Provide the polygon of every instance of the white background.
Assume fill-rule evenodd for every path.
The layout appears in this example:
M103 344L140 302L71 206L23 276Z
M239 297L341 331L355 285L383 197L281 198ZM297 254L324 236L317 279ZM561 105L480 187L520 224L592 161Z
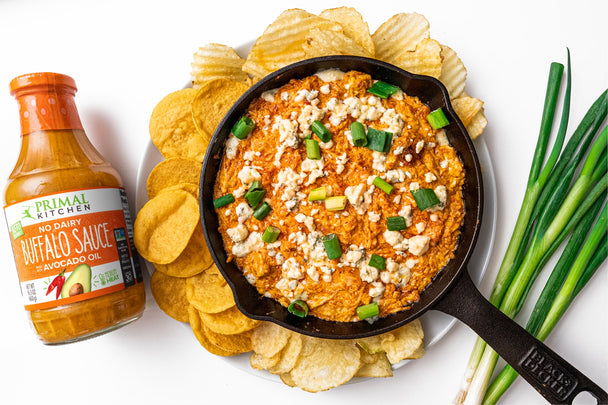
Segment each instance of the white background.
M100 151L123 175L134 213L137 169L148 141L148 120L153 107L163 96L188 82L192 55L203 43L217 42L236 47L255 38L286 8L299 7L315 13L332 6L353 5L364 15L372 31L395 13L416 11L425 15L431 23L431 36L456 50L468 69L467 92L483 100L489 124L483 136L492 156L498 189L497 233L490 267L480 289L487 297L518 212L539 127L549 65L553 61L565 62L566 46L571 49L573 70L570 134L588 107L608 85L608 59L606 41L607 1L514 1L495 3L478 1L438 1L426 2L388 1L344 2L310 0L286 2L190 1L32 1L0 0L0 173L7 178L19 153L19 126L16 101L8 94L8 82L15 76L36 71L54 71L72 75L79 89L76 100L86 132ZM476 335L460 322L421 359L397 370L393 378L368 380L312 395L234 366L233 361L213 356L200 347L190 330L160 312L149 293L144 317L135 323L110 334L88 341L57 347L42 346L29 329L23 308L7 232L0 233L3 276L0 285L1 330L0 337L0 404L31 403L115 403L174 404L233 403L296 404L308 401L324 404L394 403L449 404L456 392ZM607 390L608 386L607 311L607 272L605 263L563 318L546 343ZM522 380L517 381L502 401L509 404L545 403L541 397ZM531 294L537 295L548 272L543 273ZM524 323L532 306L527 305L518 320Z

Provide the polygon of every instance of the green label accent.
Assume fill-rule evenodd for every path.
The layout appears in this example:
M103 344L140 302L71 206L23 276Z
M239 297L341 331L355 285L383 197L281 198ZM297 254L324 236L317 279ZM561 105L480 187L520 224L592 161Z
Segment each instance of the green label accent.
M11 233L13 237L13 240L15 240L24 235L24 232L22 226L21 221L18 221L12 225L11 228Z

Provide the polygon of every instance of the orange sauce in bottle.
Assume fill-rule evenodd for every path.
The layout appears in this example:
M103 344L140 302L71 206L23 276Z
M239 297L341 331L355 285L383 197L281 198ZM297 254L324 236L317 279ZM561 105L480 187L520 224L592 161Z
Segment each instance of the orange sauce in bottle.
M26 311L40 340L47 344L67 343L99 335L138 319L144 313L145 293L142 275L132 238L133 230L124 188L120 176L92 145L83 129L74 100L76 86L72 77L54 73L32 73L11 80L10 88L18 103L21 123L21 151L5 190L5 213Z

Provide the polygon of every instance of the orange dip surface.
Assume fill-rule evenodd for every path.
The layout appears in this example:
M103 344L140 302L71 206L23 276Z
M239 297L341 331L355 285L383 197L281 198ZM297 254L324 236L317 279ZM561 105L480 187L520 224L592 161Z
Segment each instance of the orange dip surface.
M244 141L229 135L214 190L214 199L231 193L236 201L216 210L229 262L233 260L249 281L261 294L276 299L285 307L298 298L307 302L310 315L333 321L357 321L356 307L373 302L378 302L380 317L408 308L437 273L453 256L464 214L462 191L465 174L461 162L448 142L443 130L433 130L426 119L431 110L417 98L409 96L400 90L384 100L366 91L374 82L370 75L354 71L346 73L331 69L300 80L293 80L280 88L266 93L252 102L246 114L256 123L253 131ZM392 142L387 153L353 145L349 126L356 120L366 127L391 132ZM244 195L254 181L260 181L266 193L264 199L273 209L263 220L256 219ZM347 196L344 210L327 210L323 201L309 201L309 192L323 186L331 196ZM441 203L420 212L410 191L424 188L433 189ZM321 238L332 233L336 234L342 250L341 256L333 261L328 258ZM321 160L308 159L304 139L310 136L320 142ZM331 141L324 143L310 130L314 120L320 120L331 133ZM408 228L398 231L388 231L386 217L403 216ZM261 236L270 224L280 229L279 238L273 243L264 243ZM394 187L390 195L372 184L377 175ZM385 259L384 270L368 265L372 253Z

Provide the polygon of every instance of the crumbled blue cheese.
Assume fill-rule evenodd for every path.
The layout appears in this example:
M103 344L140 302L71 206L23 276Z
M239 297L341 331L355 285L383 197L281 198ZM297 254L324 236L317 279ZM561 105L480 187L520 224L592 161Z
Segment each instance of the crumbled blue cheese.
M382 115L380 121L387 126L386 131L392 133L394 137L400 136L403 130L404 125L404 121L400 114L391 108L386 110Z
M430 237L426 235L417 235L409 238L409 252L417 256L420 256L425 253L429 249Z
M300 102L304 100L311 102L318 97L318 91L316 90L312 90L302 89L297 92L295 99L294 97L294 102Z
M425 182L427 183L431 183L437 180L437 177L431 172L427 172L425 175Z
M386 242L393 247L394 250L404 252L408 249L409 245L409 240L403 236L400 232L387 230L382 234Z
M226 142L225 149L226 157L229 159L233 159L236 155L237 150L239 142L239 139L234 136L229 136Z
M236 243L241 242L245 240L249 234L249 232L246 226L241 223L238 224L238 225L232 228L227 229L227 233L232 240L232 241Z
M370 297L375 298L379 298L383 296L385 290L385 286L382 282L376 281L371 283L371 288L370 288L368 293Z
M373 150L372 154L373 158L372 168L377 171L380 172L385 172L386 170L386 164L387 156L385 153Z
M299 147L300 141L298 134L299 123L294 120L281 118L280 116L277 116L271 130L279 133L279 138L280 144L286 147L290 147L295 149Z
M293 279L298 280L303 279L305 274L303 267L298 263L294 257L289 257L282 265L282 271L285 277L289 279Z
M330 88L329 84L326 84L320 87L321 94L329 94L330 92Z
M378 222L381 218L381 214L372 211L368 211L368 217L369 221L374 223Z
M344 153L336 158L336 174L340 174L344 171L346 162L348 161L348 157L346 153L344 151Z
M424 148L425 144L425 142L424 141L420 141L416 143L415 150L418 155Z
M368 265L368 264L364 262L360 265L359 270L360 279L366 282L371 283L379 279L379 270L376 268Z
M366 202L364 196L366 189L366 187L364 183L354 186L348 186L345 190L345 194L350 204L354 207L356 212L360 215L362 215L366 212L368 204Z
M430 212L435 212L443 210L446 207L448 195L447 193L447 189L444 185L440 185L436 187L435 187L434 191L436 195L439 200L439 203L426 209Z
M438 145L448 145L449 143L445 131L442 129L441 129L436 132L436 141Z
M413 222L413 217L412 206L409 204L405 204L402 208L398 213L398 215L404 217L405 221L407 227L411 226Z
M315 75L319 77L322 81L327 82L341 80L345 74L346 73L338 69L327 69L317 72Z
M249 186L255 181L260 181L262 177L260 173L257 170L257 169L251 166L244 166L239 172L237 176L240 179L243 186Z
M262 93L261 96L262 99L268 102L274 102L274 98L278 90L279 89L271 89L273 90L269 90Z
M232 248L232 253L237 257L244 257L251 253L260 249L263 247L263 243L261 235L259 232L253 232L249 234L246 240L235 244Z
M302 138L312 134L311 126L315 120L320 120L324 117L325 111L313 105L305 105L302 109L297 119L299 125L300 137Z
M247 220L252 217L253 211L253 210L247 203L243 202L239 204L238 204L235 210L238 220L239 223L243 223Z
M406 175L404 170L400 169L392 169L394 170L389 170L386 174L386 178L384 179L391 183L395 184L396 183L401 183L405 181L406 179Z

